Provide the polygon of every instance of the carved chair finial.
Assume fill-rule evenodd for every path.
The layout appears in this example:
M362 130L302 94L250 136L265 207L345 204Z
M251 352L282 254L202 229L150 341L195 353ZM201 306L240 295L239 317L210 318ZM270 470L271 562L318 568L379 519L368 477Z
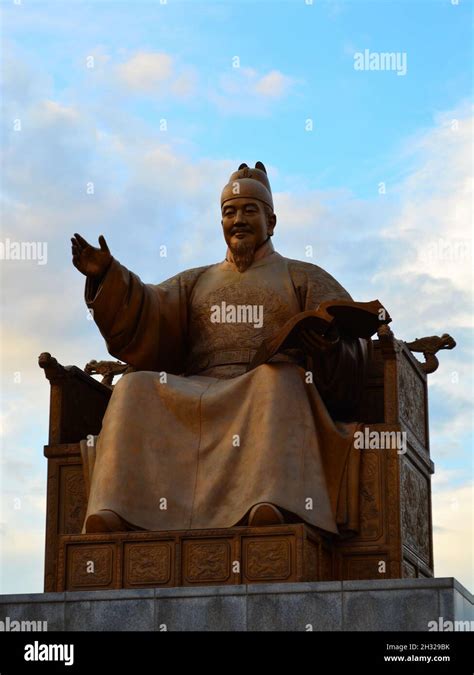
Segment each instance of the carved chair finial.
M98 361L94 359L85 364L84 371L90 375L97 374L102 375L101 383L109 386L113 386L113 380L115 376L128 374L129 372L133 372L135 369L128 364L117 361Z
M421 369L427 374L437 371L439 364L438 358L434 355L441 349L453 349L456 345L455 340L448 334L443 334L440 336L432 336L421 338L405 344L411 352L422 353L425 359L424 363L418 361Z

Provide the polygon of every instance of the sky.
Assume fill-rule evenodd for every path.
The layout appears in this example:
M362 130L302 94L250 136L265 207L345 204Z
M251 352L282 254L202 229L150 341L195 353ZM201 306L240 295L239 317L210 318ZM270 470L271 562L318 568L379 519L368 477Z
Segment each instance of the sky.
M168 2L4 0L1 4L2 158L0 241L46 243L47 259L1 259L1 436L0 593L42 592L47 468L42 446L47 442L49 386L37 364L38 354L48 350L62 363L82 366L92 358L108 358L103 340L84 308L82 277L70 262L70 236L77 231L94 244L103 233L114 256L148 283L158 283L185 269L222 261L226 252L220 225L219 192L239 163L262 161L268 169L278 221L273 244L282 255L315 263L332 273L358 301L379 299L390 311L396 336L403 340L449 332L458 343L454 350L441 352L439 371L429 376L431 455L437 469L432 481L435 576L453 576L473 590L472 334L471 151L472 137L472 4L464 0L353 0Z

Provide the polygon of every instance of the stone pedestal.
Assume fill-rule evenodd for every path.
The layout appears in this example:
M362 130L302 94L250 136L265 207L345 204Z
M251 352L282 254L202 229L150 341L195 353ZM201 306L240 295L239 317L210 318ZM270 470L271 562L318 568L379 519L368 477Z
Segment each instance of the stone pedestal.
M226 529L158 532L133 532L87 535L60 535L59 540L59 554L57 591L73 591L107 589L245 584L264 582L268 583L330 580L332 576L332 553L327 536L301 523L271 527L238 527Z
M441 627L444 622L458 622L457 630L474 627L473 596L454 578L364 581L233 585L197 587L132 589L50 593L27 595L0 596L0 619L3 623L15 621L47 621L48 631L164 631L428 631L432 621Z

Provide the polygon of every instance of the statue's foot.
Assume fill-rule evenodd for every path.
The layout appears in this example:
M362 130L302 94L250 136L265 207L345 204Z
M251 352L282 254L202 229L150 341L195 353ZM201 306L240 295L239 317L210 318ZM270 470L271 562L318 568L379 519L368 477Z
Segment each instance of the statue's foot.
M283 515L279 509L270 503L258 503L250 511L248 519L248 526L264 526L284 524L285 520Z
M109 510L101 510L96 513L89 516L86 522L86 533L97 533L114 532L127 531L132 529L127 523L114 512Z

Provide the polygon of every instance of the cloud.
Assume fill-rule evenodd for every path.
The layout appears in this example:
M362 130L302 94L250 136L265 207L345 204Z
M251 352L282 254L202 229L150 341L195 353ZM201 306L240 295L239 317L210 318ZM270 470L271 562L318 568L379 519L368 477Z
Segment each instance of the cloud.
M446 372L454 370L454 357L460 372L466 370L472 360L472 351L465 331L472 327L472 252L470 247L471 207L471 163L472 117L469 108L461 104L457 109L438 116L431 130L424 130L404 145L395 160L406 167L403 180L387 186L387 193L370 200L362 200L347 192L324 192L305 189L281 192L274 195L279 222L276 232L279 247L295 257L305 256L306 245L313 245L313 258L308 260L329 268L348 288L354 296L367 299L379 297L389 310L394 320L393 324L397 337L408 340L435 333L450 332L461 337L454 352L441 352L440 362L453 364ZM430 381L444 387L437 374L430 376ZM458 122L454 128L451 123L454 118Z
M165 53L139 52L132 57L127 61L117 66L116 71L119 78L127 86L134 90L149 93L161 87L163 83L171 78L174 70L174 64L171 56Z
M6 109L15 113L13 117L5 116L8 121L18 116L18 112L32 101L44 96L46 91L51 91L53 84L53 78L49 73L35 69L30 63L27 54L16 44L5 38L2 57L3 61L0 73L2 88L2 102Z
M30 523L24 522L28 519L16 517L14 522L0 528L0 547L2 551L1 561L0 588L0 593L37 593L43 591L44 567L44 534L40 526L33 530Z
M176 78L173 83L171 89L174 95L181 98L187 98L194 94L197 90L198 84L198 75L194 68L188 67L181 72Z
M229 71L219 77L216 85L207 92L207 97L223 112L235 114L243 114L250 115L267 114L271 109L270 104L274 104L276 100L285 99L297 84L297 80L277 70L272 70L266 73L261 73L257 69L249 67L242 67L238 64Z
M386 239L395 243L397 247L404 247L407 254L401 257L396 269L389 272L388 278L392 284L395 279L407 279L418 286L426 303L431 296L430 308L442 293L448 294L452 300L449 318L464 326L473 326L472 313L455 293L464 293L472 287L472 235L470 227L472 212L472 115L468 105L461 105L457 109L437 115L434 128L407 141L402 158L412 169L402 183L394 188L399 194L401 208L397 216L383 234Z
M171 94L178 97L188 97L193 94L200 98L207 95L206 88L199 92L199 77L194 65L178 65L176 59L167 53L141 51L135 54L125 61L115 66L114 70L118 83L136 94L159 96ZM213 100L221 106L227 95L246 96L249 102L253 99L263 101L267 99L275 100L285 97L297 81L278 70L272 70L266 73L259 73L256 69L248 67L237 67L232 69L232 73L222 75L218 80L218 85L214 90ZM231 104L236 112L240 109L240 104L234 100ZM97 51L101 58L100 65L105 64L104 55Z
M274 70L261 77L255 82L254 87L255 92L260 95L273 98L279 98L286 94L293 83L292 79L284 75L280 71Z
M285 98L300 81L276 69L266 71L252 67L241 67L239 63L223 72L213 73L200 72L194 63L187 63L174 54L162 51L134 51L120 49L110 54L105 45L97 45L82 53L75 63L82 86L86 87L92 98L104 98L109 106L122 106L131 100L147 102L151 101L168 102L178 99L191 99L195 106L207 107L210 103L227 112L239 114L266 110L265 103L274 103ZM30 96L41 91L35 86L27 66L16 63L15 59L11 58L7 63L6 89L12 101L25 96L23 92L31 90ZM43 92L52 88L53 82L42 76ZM75 99L75 89L68 90L71 99Z
M142 51L131 56L128 60L111 67L118 85L129 93L155 98L171 97L188 98L197 93L199 79L195 66L179 64L174 56L163 52L146 52Z
M453 489L450 483L451 476L446 480L442 473L439 479L435 473L433 482L434 486L433 503L434 543L434 553L435 573L436 577L447 577L454 576L471 591L474 587L473 533L474 493L474 485L470 482ZM438 489L439 484L442 488Z

